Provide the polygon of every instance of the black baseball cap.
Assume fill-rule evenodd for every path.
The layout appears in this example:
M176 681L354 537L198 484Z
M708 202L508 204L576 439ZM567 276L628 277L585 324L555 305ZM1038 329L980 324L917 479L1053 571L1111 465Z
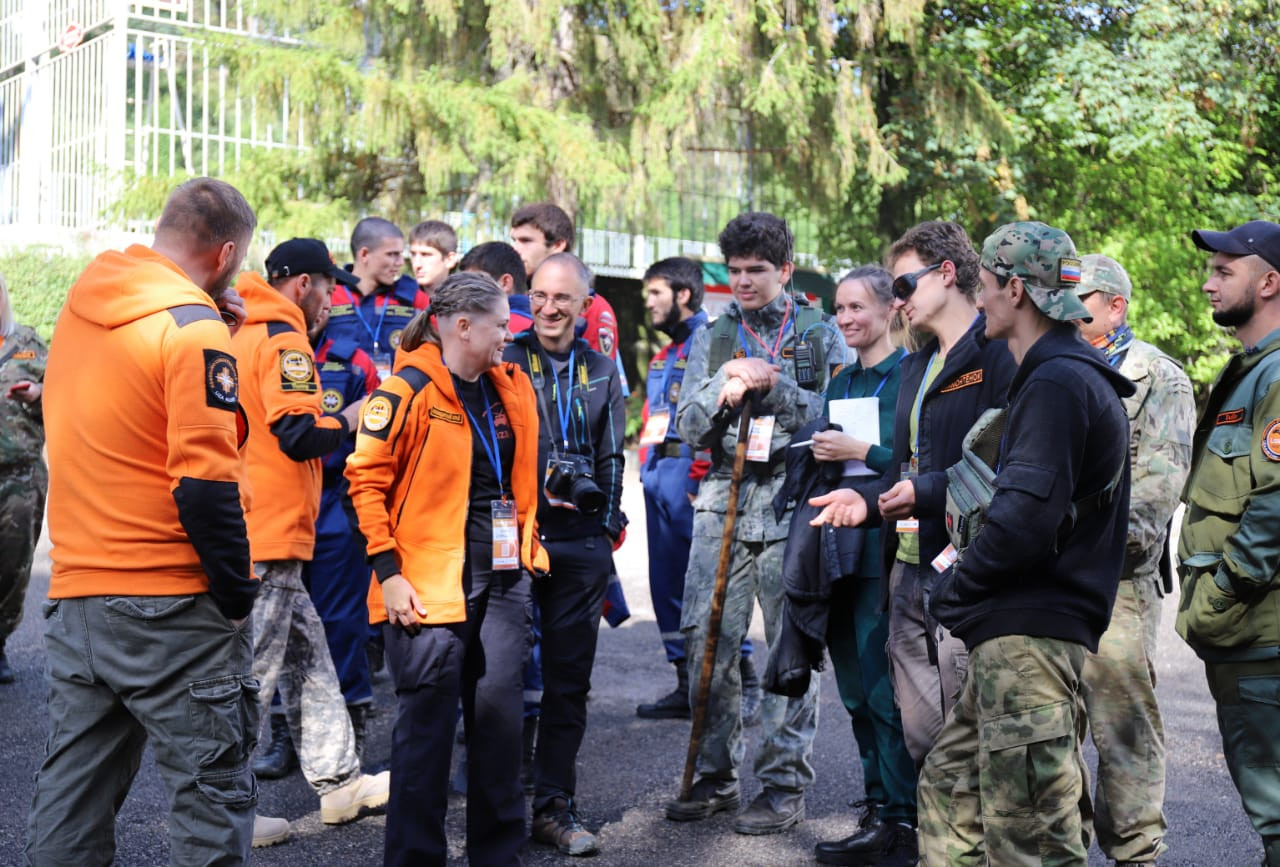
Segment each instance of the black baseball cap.
M275 247L268 256L265 263L269 280L305 274L323 274L346 286L353 287L358 285L360 278L336 265L325 244L319 240L307 238L294 238Z
M1258 255L1274 268L1280 271L1280 224L1263 220L1255 220L1234 228L1227 232L1200 230L1192 231L1191 236L1194 244L1201 249L1212 252L1219 252L1234 256Z

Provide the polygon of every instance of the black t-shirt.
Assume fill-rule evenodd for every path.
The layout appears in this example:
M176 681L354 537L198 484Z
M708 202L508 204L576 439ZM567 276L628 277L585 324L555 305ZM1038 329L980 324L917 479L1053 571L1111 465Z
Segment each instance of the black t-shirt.
M502 498L504 494L513 502L511 494L511 468L514 460L515 440L504 407L492 386L484 383L484 375L475 382L467 382L454 376L455 386L466 411L472 435L472 464L467 525L468 540L488 541L492 539L491 502ZM486 447L493 449L493 437L496 432L498 453L502 469L502 483L500 488L498 477ZM489 420L491 416L494 424L491 431Z

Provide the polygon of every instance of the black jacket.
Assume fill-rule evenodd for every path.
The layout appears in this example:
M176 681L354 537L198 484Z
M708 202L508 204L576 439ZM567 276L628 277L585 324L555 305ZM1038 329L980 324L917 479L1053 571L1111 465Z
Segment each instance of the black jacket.
M1120 398L1133 394L1134 386L1079 336L1075 327L1064 323L1043 336L1028 350L1009 389L1009 420L985 527L955 568L938 580L930 604L931 613L971 649L987 639L1005 635L1025 635L1079 642L1093 652L1110 619L1127 539L1129 488L1128 418ZM1093 498L1114 480L1119 470L1120 480L1108 503ZM1084 501L1077 516L1072 505Z
M915 482L916 506L914 516L920 519L920 562L927 566L949 543L945 527L946 469L960 460L963 437L985 410L1003 405L1017 367L1003 340L988 340L984 337L985 316L979 314L968 330L949 351L942 370L923 397L920 410L918 472ZM880 525L881 519L876 504L877 498L900 480L901 466L910 462L911 450L909 427L919 390L938 345L936 337L918 351L906 357L901 364L902 376L896 411L893 457L888 471L880 479L856 487L868 502L868 526ZM897 553L898 537L891 526L880 533L884 562L884 575L888 576Z
M625 522L620 508L624 465L625 408L617 368L611 359L591 349L584 340L575 339L573 345L575 356L572 374L575 378L569 415L569 451L589 458L594 471L594 482L607 496L607 506L594 516L548 504L544 488L539 498L538 517L540 537L547 540L577 539L604 533L616 540ZM539 473L545 474L548 456L554 445L556 451L564 451L560 420L555 395L555 374L550 359L531 329L519 334L504 352L504 360L514 362L529 374L538 395L539 427ZM584 359L589 387L584 391L576 377ZM559 381L560 401L565 404L567 379L563 374Z

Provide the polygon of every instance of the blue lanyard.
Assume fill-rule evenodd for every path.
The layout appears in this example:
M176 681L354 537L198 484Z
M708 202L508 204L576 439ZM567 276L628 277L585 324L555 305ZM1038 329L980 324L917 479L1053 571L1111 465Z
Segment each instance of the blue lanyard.
M891 369L883 376L878 385L870 397L877 399L887 381L897 369L902 359L907 354L904 349L899 348L897 359ZM846 381L845 399L849 399L853 378L852 374ZM918 426L918 417L917 419L917 428Z
M553 396L556 402L564 447L567 453L569 446L570 416L571 415L574 380L576 369L574 365L576 347L570 350L567 368L569 379L568 392L564 404L561 403L558 374L553 377Z
M493 419L492 405L487 395L487 391L484 384L484 375L479 379L481 392L485 402L489 432L492 439L492 444L484 437L479 424L465 401L459 393L459 401L462 405L471 423L474 434L479 438L481 445L495 472L499 488L502 492L505 500L507 491L504 485L499 441ZM457 384L455 375L455 391L459 391Z
M391 294L388 295L379 315L376 330L371 328L362 315L359 302L356 300L349 287L343 286L344 290L353 306L353 312L371 338L375 353L380 350L379 336L381 333L387 311L391 301ZM377 307L377 296L375 291L374 300L375 310Z
M702 322L691 330L690 334L683 344L679 346L675 360L671 362L669 350L666 366L664 370L661 393L664 404L669 408L673 408L669 396L669 385L672 374L678 362L685 358L685 354L690 346L694 336L699 328L703 327Z

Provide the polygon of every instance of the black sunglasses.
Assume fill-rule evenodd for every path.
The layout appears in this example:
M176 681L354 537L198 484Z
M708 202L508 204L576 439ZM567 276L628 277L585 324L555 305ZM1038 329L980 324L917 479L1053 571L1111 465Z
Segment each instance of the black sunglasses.
M891 289L893 295L897 300L905 301L909 299L916 289L919 279L925 275L940 268L944 263L940 262L908 274L904 274L894 279Z

